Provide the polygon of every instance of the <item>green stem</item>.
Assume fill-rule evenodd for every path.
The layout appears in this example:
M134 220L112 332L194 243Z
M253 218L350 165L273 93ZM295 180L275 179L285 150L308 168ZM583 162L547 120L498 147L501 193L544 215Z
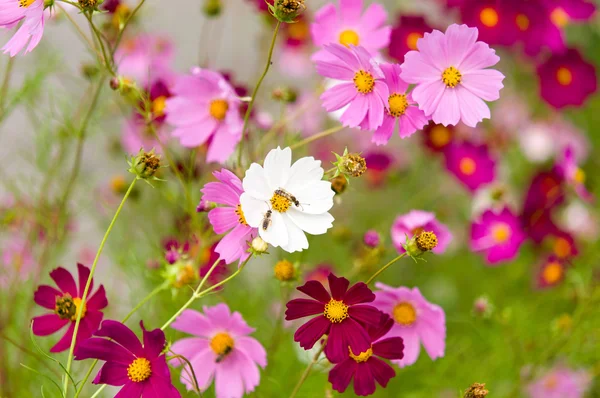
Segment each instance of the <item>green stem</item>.
M245 115L242 130L242 135L241 140L239 144L237 158L237 165L239 169L241 166L242 152L244 139L244 135L246 130L250 115L259 90L262 83L269 70L276 40L276 39L281 22L279 20L275 27L271 43L269 50L266 64L265 68L256 85L252 94L252 96Z
M7 95L10 79L11 74L14 66L15 58L13 57L9 57L7 63L6 68L0 89L0 119L4 112L4 103Z
M127 199L131 193L138 178L135 178L131 183L113 217L107 229L101 242L92 265L81 299L82 304L77 309L77 315L67 361L66 373L70 375L73 358L73 355L82 313L82 310L86 301L95 270L99 259L107 240L124 205ZM67 396L69 378L65 377L63 386L64 396Z
M301 377L295 387L290 396L290 398L294 398L297 394L310 373L310 370L311 372L313 366L318 362L319 357L324 350L326 344L326 340L325 340L322 345L320 349L315 355L304 371Z
M319 139L333 134L343 129L344 128L343 124L323 131L319 133L313 135L309 137L290 146L291 150L296 149L310 143Z
M369 278L366 282L367 286L369 284L378 276L389 267L396 262L407 255L407 253L405 252L393 259L389 262L383 266Z

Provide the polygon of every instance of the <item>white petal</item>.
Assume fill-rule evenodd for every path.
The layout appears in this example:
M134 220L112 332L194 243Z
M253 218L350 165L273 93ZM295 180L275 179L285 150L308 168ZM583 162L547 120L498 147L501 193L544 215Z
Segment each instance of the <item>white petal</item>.
M321 161L316 160L312 157L303 157L294 163L291 167L288 178L283 187L291 193L297 196L295 192L299 193L308 185L314 182L322 179L324 172L323 168L321 166Z
M317 235L324 234L328 229L332 227L332 223L334 219L332 215L328 213L314 214L310 214L304 213L293 208L290 208L287 213L291 219L300 229L313 235Z
M247 223L252 227L256 228L260 228L263 219L265 214L269 208L269 206L267 202L257 199L252 196L249 193L245 192L240 196L240 203Z
M327 181L317 181L306 187L295 196L301 204L300 210L309 214L320 214L329 211L333 206L333 198L335 193L331 188L331 183Z
M243 180L243 187L245 192L257 199L269 201L273 193L268 184L265 171L259 164L253 163L247 171Z
M282 249L290 253L303 250L309 247L308 241L304 232L298 227L293 223L287 214L282 214L282 218L286 226L288 234L288 244L282 247Z
M269 227L265 231L261 225L258 229L260 236L268 243L275 247L284 246L288 245L288 233L281 213L273 210L271 217L272 221Z
M282 184L286 182L289 174L291 162L291 150L288 146L282 150L279 146L278 148L271 150L267 155L264 162L264 168L267 181L272 192L282 186Z

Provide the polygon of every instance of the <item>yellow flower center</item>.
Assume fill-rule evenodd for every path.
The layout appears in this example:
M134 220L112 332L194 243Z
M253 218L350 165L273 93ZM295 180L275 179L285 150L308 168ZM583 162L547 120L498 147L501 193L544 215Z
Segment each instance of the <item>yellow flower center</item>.
M442 74L442 80L447 87L452 88L456 87L461 81L462 76L461 74L455 67L451 66L444 70Z
M518 14L515 19L516 24L518 28L522 31L526 31L529 28L530 22L529 18L526 15L522 14Z
M586 176L585 172L580 168L577 168L574 173L573 178L577 183L582 184L585 182Z
M571 72L568 68L564 67L561 67L557 70L556 74L556 78L560 85L565 86L566 86L570 85L573 79L572 73Z
M407 35L406 42L407 45L410 50L417 50L417 43L419 39L423 37L423 34L422 34L418 32L414 32Z
M229 106L227 101L222 99L218 99L210 102L209 108L209 112L212 117L218 121L222 121L225 117Z
M450 130L446 127L442 125L436 125L431 129L430 136L431 143L437 148L440 148L445 146L449 143L451 138L451 134Z
M167 97L163 96L158 96L152 103L152 111L153 115L157 117L162 116L164 115L164 111L166 106L166 101Z
M211 340L210 345L211 348L217 355L221 356L229 354L232 350L234 346L234 341L232 337L228 333L224 332L220 332L215 335Z
M339 323L348 318L348 307L343 301L339 301L332 298L324 307L324 316L328 319L333 323Z
M425 231L418 234L415 239L418 249L422 251L422 252L429 251L433 249L438 245L438 241L437 237L435 233L431 231Z
M287 24L288 31L288 36L293 39L301 41L306 39L310 33L308 25L305 20L299 20L295 23Z
M289 281L295 278L295 269L293 265L290 261L286 260L282 260L277 262L274 268L274 273L276 278L280 281Z
M405 302L401 302L396 305L393 309L393 317L396 322L401 325L405 326L409 326L413 324L416 320L417 316L416 311L412 304Z
M128 367L127 371L128 377L131 381L138 383L146 380L150 377L152 373L151 364L149 360L145 358L136 358Z
M372 75L368 72L361 70L359 70L355 75L353 79L356 88L359 93L366 94L372 92L374 87L375 81Z
M495 242L499 244L504 243L510 238L511 234L511 230L509 226L507 224L503 223L497 223L497 224L493 226L491 233L493 238Z
M362 351L359 355L355 355L352 351L350 347L348 347L349 351L349 356L353 359L358 363L365 362L373 355L373 351L372 348L367 349L367 351L363 352Z
M459 168L462 174L469 176L474 174L476 170L476 165L475 161L471 158L467 157L463 158L462 158L459 164Z
M272 209L282 213L287 211L290 207L292 203L289 199L284 196L275 193L270 200L271 205Z
M568 23L570 19L568 15L563 8L559 7L557 7L551 12L550 17L551 21L558 27L564 27Z
M124 177L120 175L113 177L110 182L110 186L112 191L115 193L124 193L124 189L126 188L126 182Z
M398 117L404 114L408 106L408 102L405 94L393 93L395 94L390 95L388 99L389 108L389 112L393 117Z
M555 261L550 263L545 266L542 273L542 277L545 282L549 284L553 284L557 282L562 278L563 274L563 268L561 264Z
M565 258L571 255L571 245L568 240L562 237L559 237L555 239L553 246L553 250L556 256L560 258Z
M241 204L238 204L236 208L235 212L238 216L238 222L243 225L248 225L246 220L245 217L245 216L241 207Z
M25 8L27 8L36 1L34 0L19 0L19 6Z
M339 38L339 43L347 47L350 45L358 46L360 39L358 34L353 30L345 30L340 33Z
M173 283L174 287L179 288L183 286L190 285L198 279L197 273L192 264L193 263L188 263L180 267L177 274L175 282Z
M77 313L78 309L82 306L81 298L74 298L68 293L63 296L56 299L55 306L55 312L62 320L68 319L74 321L77 319ZM87 305L83 304L81 319L85 317L87 310L86 306Z
M498 23L499 17L497 12L494 8L488 7L481 9L480 16L480 20L484 26L489 27L495 27Z

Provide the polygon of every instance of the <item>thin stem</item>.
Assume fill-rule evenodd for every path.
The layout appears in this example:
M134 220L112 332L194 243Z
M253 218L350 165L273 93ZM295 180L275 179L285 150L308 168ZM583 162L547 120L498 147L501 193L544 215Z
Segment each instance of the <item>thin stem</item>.
M9 57L7 63L6 68L0 89L0 115L4 114L4 104L8 90L10 79L15 61L15 57Z
M115 41L115 44L111 52L111 56L114 62L114 55L122 39L124 31L129 24L130 22L141 7L145 2L145 0L141 0L136 7L129 15L128 17L123 24L123 25L119 32Z
M322 345L320 349L315 355L304 371L301 377L295 387L290 396L290 398L294 398L297 394L310 373L310 370L311 372L313 366L318 362L319 357L324 350L326 344L326 340L325 340Z
M393 259L389 262L383 266L369 278L366 282L367 286L369 284L378 276L389 267L396 262L407 255L407 253L405 252Z
M237 166L240 167L241 165L242 152L244 139L244 135L246 130L250 115L259 90L262 83L269 70L270 66L277 35L281 23L282 22L278 21L275 27L271 43L269 50L266 64L265 68L256 85L252 94L252 96L245 115L242 130L242 136L241 140L239 144L237 158Z
M173 359L179 359L185 362L188 366L190 370L192 378L193 385L193 389L199 396L200 392L200 389L198 385L197 378L193 367L188 359L182 355L176 354L172 351L170 350L168 351L174 354L172 357L166 359L168 360Z
M344 128L343 124L323 131L319 133L313 135L309 137L290 146L291 150L296 149L310 143L319 139L333 134L343 129Z
M82 305L77 308L77 315L67 361L66 373L70 374L76 340L81 318L83 308L87 298L95 270L99 259L107 240L126 201L133 189L138 178L135 178L131 183L113 217L107 229L101 242L92 265L81 299ZM63 386L64 396L67 396L69 378L65 377Z
M66 17L71 23L79 35L89 48L99 59L103 56L99 53L90 39L83 31L81 28L72 17L60 4L56 4L62 11ZM73 3L68 3L71 4Z
M94 23L91 14L85 11L84 14L89 23L91 28L99 43L102 52L102 56L104 61L103 63L108 72L113 76L117 76L112 66L112 54L106 51L106 47L104 44L104 39L101 33L97 28ZM108 54L111 54L111 58L108 57Z

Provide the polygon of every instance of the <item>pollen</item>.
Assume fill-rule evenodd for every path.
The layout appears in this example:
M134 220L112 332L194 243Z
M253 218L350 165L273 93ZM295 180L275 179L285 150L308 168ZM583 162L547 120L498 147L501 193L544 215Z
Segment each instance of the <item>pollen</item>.
M462 158L459 164L459 169L461 173L467 176L472 176L475 172L477 167L475 162L472 158L468 157L463 157L465 158Z
M454 88L455 87L460 83L461 83L462 76L460 72L455 67L451 66L444 70L442 74L442 80L445 85L450 88Z
M275 264L274 271L275 278L283 282L293 280L295 277L295 270L294 266L290 261L286 260L281 260Z
M352 351L350 347L348 347L349 351L349 356L353 359L358 363L365 362L373 355L373 351L372 348L367 349L367 351L363 352L362 351L359 355L355 355Z
M324 316L328 319L333 323L340 323L348 317L348 306L342 301L336 300L332 298L324 307Z
M437 237L434 232L430 231L426 231L419 234L415 239L417 247L424 252L429 251L433 249L438 245L438 241Z
M510 238L511 234L511 230L509 226L507 224L503 223L496 223L492 228L492 229L491 233L493 238L496 243L501 244L507 242Z
M526 15L522 14L518 14L515 19L515 22L520 31L527 31L530 25L530 21L528 17Z
M224 120L229 107L228 102L222 99L218 99L210 102L209 108L209 112L212 117L218 121Z
M289 199L284 196L274 193L270 201L272 209L282 213L286 212L290 207L292 203Z
M358 46L360 41L359 35L353 30L345 30L340 33L339 38L339 43L347 47L350 45Z
M241 207L241 204L238 204L235 211L238 217L238 222L243 225L248 225L246 220L245 217L245 216Z
M232 337L228 333L224 332L219 332L211 339L210 344L211 349L219 356L225 355L231 352L234 346L234 341Z
M563 86L567 86L571 84L573 79L573 77L572 73L568 68L564 67L559 67L556 73L556 78L559 84Z
M407 47L411 50L417 50L417 43L419 39L423 37L423 34L422 34L418 32L414 32L407 35L406 40Z
M32 5L35 1L36 0L19 0L19 6L23 8L27 8Z
M416 321L417 317L416 311L413 305L407 302L401 302L394 306L392 314L395 321L399 324L405 326L410 326Z
M564 258L568 257L572 254L571 245L568 240L562 237L558 237L554 242L553 246L553 250L555 255L560 258Z
M389 114L395 117L399 117L404 114L408 106L408 102L405 94L393 93L395 94L390 95L388 99L389 109Z
M77 318L77 312L82 305L81 313L81 317L79 318L83 319L85 316L87 312L87 308L84 302L83 304L81 298L74 298L73 301L75 308L75 313L71 318L72 321L75 321Z
M557 7L551 12L550 17L552 23L558 27L563 27L568 24L570 18L563 8L559 7Z
M542 272L542 277L545 282L549 284L553 284L558 282L563 276L563 267L559 262L555 261L547 264L544 268Z
M375 80L372 74L363 70L359 70L355 75L353 79L356 88L359 93L366 94L372 92L375 84Z
M82 304L82 300L79 298L74 298L68 293L61 297L57 297L55 304L55 312L61 319L66 320L70 320L75 321L77 318L77 311ZM87 309L84 303L83 305L81 319L85 317Z
M151 376L152 372L151 364L149 360L145 358L137 358L128 366L127 371L128 378L132 381L137 383L142 382L146 380Z
M160 96L155 99L152 103L152 112L155 117L159 117L164 115L164 111L166 106L166 99L168 99L164 96Z
M499 18L497 11L495 9L490 7L486 7L481 10L480 15L480 20L483 25L490 28L494 27L498 24Z

